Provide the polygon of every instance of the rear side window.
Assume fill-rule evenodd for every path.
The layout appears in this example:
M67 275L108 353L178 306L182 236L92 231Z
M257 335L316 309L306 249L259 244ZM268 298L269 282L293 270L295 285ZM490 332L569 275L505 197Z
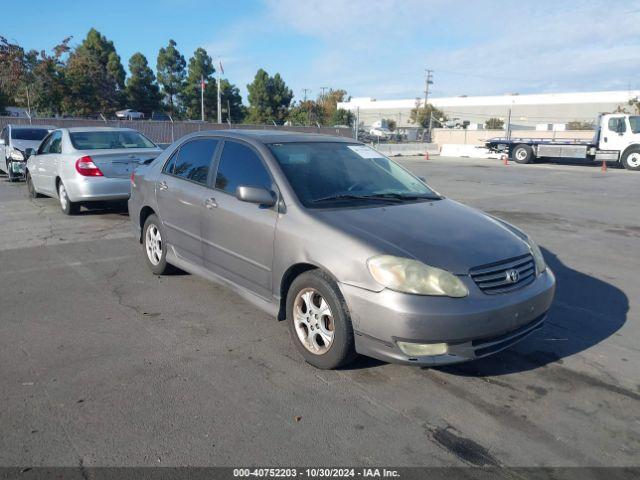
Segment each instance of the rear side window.
M212 139L197 139L186 143L181 146L177 154L176 153L165 167L165 172L201 184L206 185L209 171L218 142L218 140ZM167 172L167 168L172 169Z
M272 183L269 173L257 154L251 148L235 142L225 141L216 177L215 188L235 196L237 186L248 186L262 187L270 190Z

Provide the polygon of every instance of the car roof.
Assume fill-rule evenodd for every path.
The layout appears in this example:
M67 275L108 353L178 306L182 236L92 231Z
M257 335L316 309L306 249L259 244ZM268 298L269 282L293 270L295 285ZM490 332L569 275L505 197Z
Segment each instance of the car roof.
M10 129L42 129L53 130L57 128L57 127L50 125L34 125L14 124L8 124L7 126L12 128Z
M59 130L66 130L70 133L79 132L106 131L138 131L132 128L116 127L98 127L88 126L86 127L76 127L62 128Z
M239 129L230 129L228 130L216 130L196 132L190 137L205 136L222 136L230 138L242 139L264 144L277 143L318 142L349 143L357 143L354 138L311 133L268 129L263 130Z

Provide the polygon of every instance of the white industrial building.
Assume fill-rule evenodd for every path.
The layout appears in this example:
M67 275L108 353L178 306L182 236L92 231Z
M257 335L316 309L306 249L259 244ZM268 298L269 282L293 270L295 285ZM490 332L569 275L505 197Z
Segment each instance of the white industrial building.
M628 107L628 101L640 96L640 90L536 94L515 94L496 96L470 96L429 98L428 102L443 111L449 119L456 119L457 123L468 122L468 129L481 129L489 118L495 117L507 122L510 110L512 129L562 130L568 122L576 121L585 122L593 120L599 113L610 112L620 107ZM410 121L410 112L417 106L424 106L424 99L388 100L379 100L369 97L356 97L347 102L338 102L338 108L346 109L358 115L361 125L368 126L381 119L394 120L399 127L415 126Z

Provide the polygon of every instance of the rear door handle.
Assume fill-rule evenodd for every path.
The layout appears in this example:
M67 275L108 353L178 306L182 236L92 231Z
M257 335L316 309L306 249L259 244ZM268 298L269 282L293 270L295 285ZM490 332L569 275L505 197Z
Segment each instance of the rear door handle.
M205 207L208 209L218 208L217 207L217 203L213 197L209 197L211 198L206 199L204 203Z
M159 189L165 191L163 190L168 190L168 186L166 182L164 181L163 181L159 183L158 186Z

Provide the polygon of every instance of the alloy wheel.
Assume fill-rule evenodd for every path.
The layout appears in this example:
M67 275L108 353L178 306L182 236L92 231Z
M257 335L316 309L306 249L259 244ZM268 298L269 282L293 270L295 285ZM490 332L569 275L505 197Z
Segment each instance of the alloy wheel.
M312 288L305 288L300 291L295 298L293 310L294 318L295 330L300 341L305 348L310 352L316 355L321 355L325 353L330 349L333 342L335 330L335 326L331 310L328 303L318 291Z
M160 232L157 226L153 223L148 226L146 233L145 243L146 251L148 257L150 261L154 266L159 264L162 258L162 240Z

